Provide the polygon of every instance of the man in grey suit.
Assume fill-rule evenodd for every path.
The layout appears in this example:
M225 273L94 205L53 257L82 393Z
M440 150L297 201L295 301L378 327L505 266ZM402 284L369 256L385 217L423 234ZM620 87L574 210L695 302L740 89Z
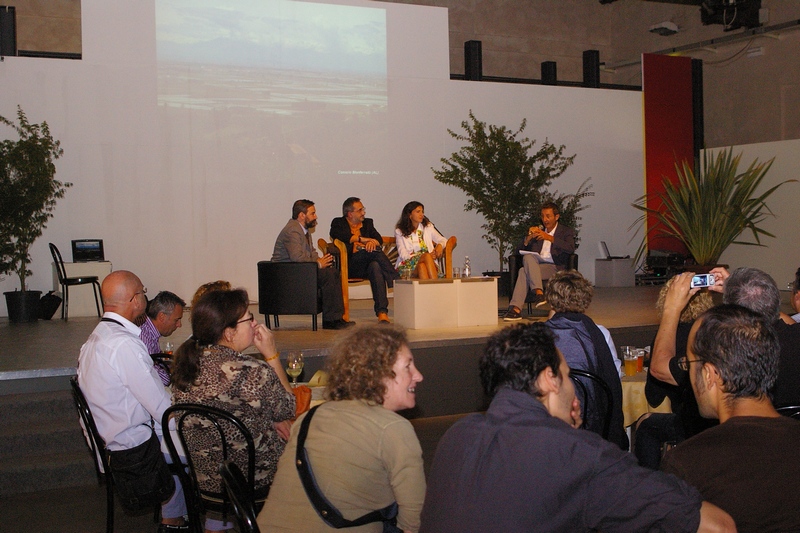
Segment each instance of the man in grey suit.
M306 199L302 199L295 202L292 209L292 218L281 231L277 238L271 260L275 262L308 262L315 261L319 264L318 279L318 287L322 294L323 316L323 329L345 329L355 323L343 320L344 309L340 277L336 269L332 267L333 259L330 253L320 257L313 246L309 230L317 225L317 216L314 203Z

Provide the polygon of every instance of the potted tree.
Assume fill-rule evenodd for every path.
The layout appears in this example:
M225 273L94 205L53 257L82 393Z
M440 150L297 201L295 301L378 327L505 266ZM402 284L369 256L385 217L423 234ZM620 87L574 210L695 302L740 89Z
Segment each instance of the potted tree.
M63 153L60 142L52 137L47 123L31 124L22 109L18 105L17 114L18 124L0 115L0 122L14 130L19 138L0 141L0 275L15 273L20 281L20 290L5 292L10 321L17 322L38 320L40 291L29 291L26 282L27 277L33 273L29 269L30 258L29 251L31 245L43 232L48 221L53 215L57 199L62 198L71 183L63 183L55 179L56 168L54 163Z
M742 153L734 156L732 147L721 151L712 156L707 150L704 154L702 167L695 173L688 161L675 162L677 183L664 176L663 183L664 192L653 195L644 194L632 206L644 212L631 227L641 227L650 215L653 222L646 230L634 260L638 262L645 253L648 236L666 236L678 239L685 245L695 263L706 270L716 265L725 249L732 244L739 244L763 246L760 236L775 237L760 226L761 221L772 215L765 200L782 185L796 180L786 180L760 193L756 193L774 159L760 163L756 158L744 172L738 171ZM746 229L750 231L755 242L737 240ZM655 207L648 207L648 201L655 199Z
M436 180L463 190L470 197L464 206L466 211L475 211L484 216L485 222L481 227L486 231L483 237L498 254L501 274L508 254L530 226L539 224L540 205L551 200L558 205L561 213L560 221L576 229L576 248L578 242L579 218L578 213L587 206L580 205L583 199L594 194L586 179L574 195L548 191L548 187L573 164L575 155L564 156L565 146L556 146L546 141L536 150L536 141L523 136L527 121L523 119L518 130L513 131L504 126L489 125L477 119L470 109L469 118L461 123L464 134L447 129L450 136L467 144L448 158L441 158L442 169L432 169ZM510 286L504 290L501 276L501 293L510 292Z

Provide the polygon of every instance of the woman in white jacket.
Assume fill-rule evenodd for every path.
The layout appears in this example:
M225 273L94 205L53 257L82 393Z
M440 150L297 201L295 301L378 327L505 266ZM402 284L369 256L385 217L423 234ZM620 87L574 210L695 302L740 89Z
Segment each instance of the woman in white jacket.
M424 206L419 202L413 201L406 204L398 221L395 232L398 257L396 268L410 267L413 278L426 279L434 279L438 277L436 262L443 254L447 239L440 234L424 213Z

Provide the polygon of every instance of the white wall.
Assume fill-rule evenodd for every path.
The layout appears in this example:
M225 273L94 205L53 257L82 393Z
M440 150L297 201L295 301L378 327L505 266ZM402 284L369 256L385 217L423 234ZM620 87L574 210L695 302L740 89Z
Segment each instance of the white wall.
M360 195L381 232L389 235L404 203L414 199L425 202L427 215L446 233L458 235L457 264L469 254L475 272L498 268L496 253L481 239L480 216L463 212L464 194L435 181L430 170L459 147L445 130L458 128L471 108L481 120L514 128L527 117L529 137L567 145L568 152L577 154L576 162L555 185L560 192L573 192L586 177L591 177L596 197L587 199L591 207L583 212L579 269L592 280L598 240L605 240L616 255L633 254L638 242L630 242L628 227L637 215L629 204L643 192L641 94L632 92L449 81L447 13L446 9L376 2L347 2L387 9L391 151L386 161L387 171L373 180L346 178L321 184L302 180L276 185L265 168L255 175L207 176L207 171L218 163L175 136L176 129L160 120L157 101L154 2L136 4L114 0L86 0L82 2L83 60L75 61L7 57L0 65L0 114L12 118L19 103L33 122L47 120L55 137L61 140L65 155L57 164L59 179L75 183L59 203L50 226L32 248L31 289L51 289L51 262L46 243L55 242L67 256L71 238L102 238L114 268L136 272L152 293L167 288L188 299L199 284L222 277L256 294L256 261L270 258L275 238L290 215L291 202L305 196L317 202L322 237L346 196ZM15 277L0 282L2 291L18 288ZM6 314L4 299L0 301L0 314Z

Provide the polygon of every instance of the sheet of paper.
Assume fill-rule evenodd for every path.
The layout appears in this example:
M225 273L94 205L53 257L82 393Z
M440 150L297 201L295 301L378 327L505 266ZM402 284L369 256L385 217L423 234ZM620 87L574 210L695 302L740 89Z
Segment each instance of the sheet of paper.
M552 256L548 257L544 257L537 252L524 250L519 250L520 255L532 255L536 258L538 263L548 263L553 264L554 262Z

